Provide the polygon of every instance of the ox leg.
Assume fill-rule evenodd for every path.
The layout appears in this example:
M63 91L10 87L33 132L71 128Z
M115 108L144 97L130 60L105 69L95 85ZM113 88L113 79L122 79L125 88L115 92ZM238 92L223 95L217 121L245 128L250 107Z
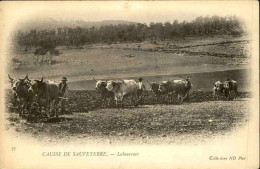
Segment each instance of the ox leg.
M59 114L58 109L58 99L56 99L55 101L54 99L54 103L53 107L54 105L55 117L58 117Z
M101 109L104 105L104 98L101 98Z
M180 104L184 103L183 102L183 97L180 96Z
M21 108L20 115L21 117L24 113L24 103L22 103Z
M120 107L123 107L125 105L123 103L124 99L121 95L120 100Z
M170 103L173 103L173 93L171 93L170 98Z
M143 104L142 103L142 95L140 95L139 99L137 95L133 95L132 98L133 105Z
M235 98L239 98L239 94L237 89L235 89Z
M188 101L189 102L190 101L189 92L189 90L186 97L187 102Z
M48 118L50 117L49 109L49 105L48 102L50 101L46 101L44 108L45 106L45 112Z
M102 107L106 107L106 98L104 98L102 103Z
M134 98L135 100L135 96L133 95L131 96L130 105L135 105Z
M171 99L170 94L169 92L167 95L167 103L170 104L171 103Z
M229 90L228 95L228 100L231 100L231 92Z
M115 97L116 107L118 107L118 100L116 96Z
M44 116L42 110L42 106L43 105L39 104L39 109L40 113L42 116L43 118Z
M110 107L111 105L112 99L109 97L108 99L107 106Z
M181 94L178 94L178 98L179 104L182 104L183 103L183 99L185 99L181 96L179 95Z
M27 110L29 115L31 114L31 104L33 103L29 102L28 102L27 106Z

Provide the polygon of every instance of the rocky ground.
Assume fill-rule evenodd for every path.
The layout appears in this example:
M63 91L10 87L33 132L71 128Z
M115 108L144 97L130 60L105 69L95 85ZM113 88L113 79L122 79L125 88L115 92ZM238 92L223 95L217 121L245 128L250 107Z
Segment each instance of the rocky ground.
M58 118L52 118L48 119L44 118L40 121L34 122L18 117L18 114L11 111L5 115L7 119L6 129L13 132L14 136L21 138L32 138L38 141L55 143L78 142L83 144L88 143L127 144L148 144L195 143L224 136L244 125L248 119L249 113L249 105L250 97L248 93L241 93L239 100L229 101L222 100L220 101L212 101L212 93L208 92L193 92L190 98L190 102L180 105L176 103L172 104L160 104L156 103L152 94L148 92L144 100L144 104L136 107L131 106L127 106L123 108L100 108L99 103L99 97L95 91L71 91L70 97L68 114L62 115Z

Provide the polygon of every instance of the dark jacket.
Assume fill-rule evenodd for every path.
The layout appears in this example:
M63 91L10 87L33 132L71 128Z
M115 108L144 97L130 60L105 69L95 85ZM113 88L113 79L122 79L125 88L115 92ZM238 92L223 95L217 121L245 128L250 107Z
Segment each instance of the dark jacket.
M59 94L60 96L64 96L65 93L67 89L67 85L65 82L63 87L62 84L63 84L62 81L59 85Z

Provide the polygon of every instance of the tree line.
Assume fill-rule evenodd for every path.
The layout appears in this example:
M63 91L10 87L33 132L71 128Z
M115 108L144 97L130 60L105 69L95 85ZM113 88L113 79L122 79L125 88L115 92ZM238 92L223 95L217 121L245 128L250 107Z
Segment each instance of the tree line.
M168 22L164 23L156 22L158 23L151 22L148 26L147 24L139 23L128 25L110 25L98 27L85 28L79 27L72 28L68 27L63 27L55 29L38 31L34 29L27 32L24 32L20 30L16 32L13 40L20 46L37 47L41 47L47 49L55 48L57 46L79 46L87 44L103 43L128 42L141 42L147 40L153 40L155 43L157 39L163 40L168 39L182 38L190 36L203 36L226 35L230 35L239 36L244 33L243 26L239 20L239 18L235 16L228 16L224 17L216 16L209 16L203 17L201 16L189 22L185 21L179 22L178 20L174 20L172 23Z

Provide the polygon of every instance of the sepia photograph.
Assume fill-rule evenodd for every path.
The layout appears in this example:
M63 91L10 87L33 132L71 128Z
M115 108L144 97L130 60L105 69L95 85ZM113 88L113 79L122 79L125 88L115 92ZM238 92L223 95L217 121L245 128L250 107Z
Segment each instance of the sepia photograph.
M0 168L154 168L259 168L259 3L255 1L133 1L71 1L39 2L0 2L1 27L0 32L0 65L1 69L0 84L1 92L0 159Z

